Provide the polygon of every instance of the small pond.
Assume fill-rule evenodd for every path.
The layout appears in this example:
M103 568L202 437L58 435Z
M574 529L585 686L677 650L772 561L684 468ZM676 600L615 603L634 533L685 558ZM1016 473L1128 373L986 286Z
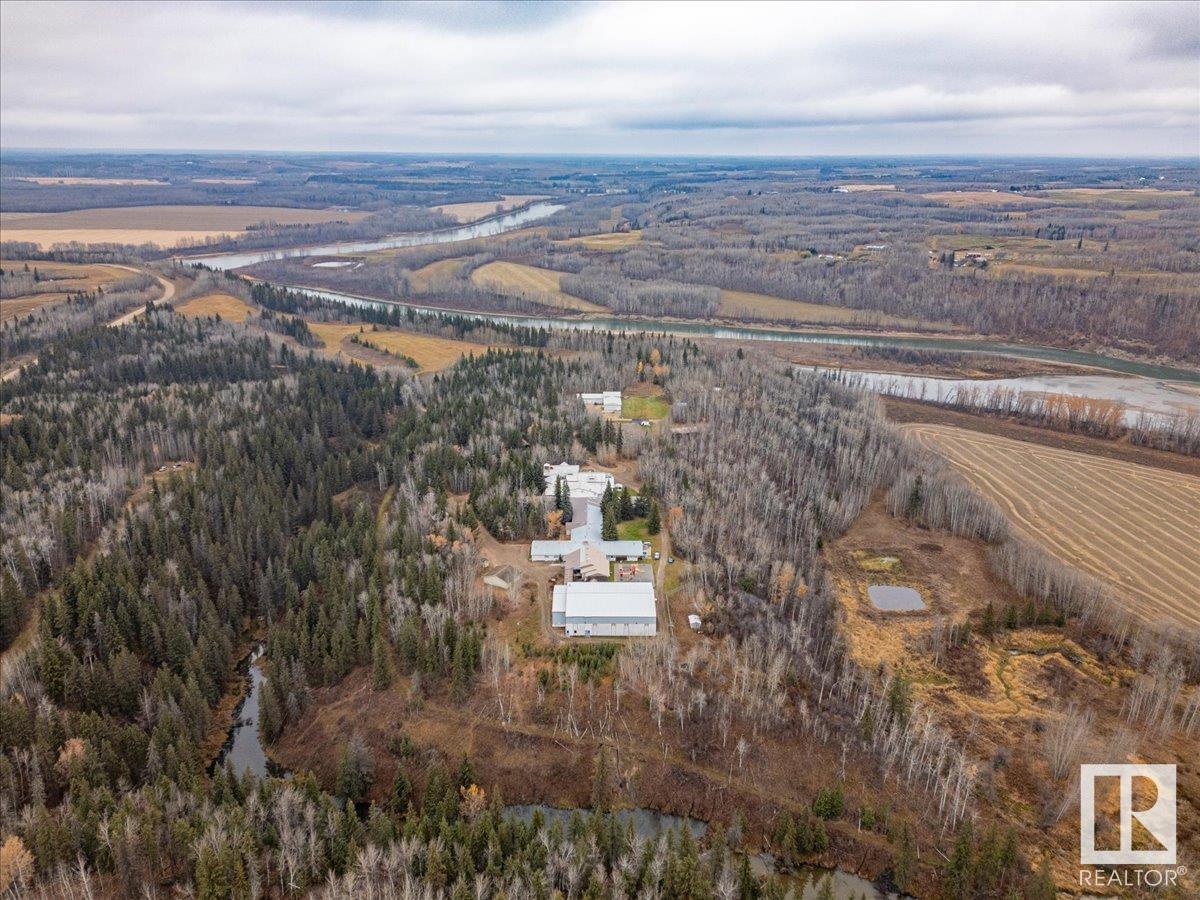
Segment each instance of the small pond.
M912 588L896 585L869 585L868 590L868 595L871 602L877 609L884 611L916 611L925 609L925 604L919 592Z

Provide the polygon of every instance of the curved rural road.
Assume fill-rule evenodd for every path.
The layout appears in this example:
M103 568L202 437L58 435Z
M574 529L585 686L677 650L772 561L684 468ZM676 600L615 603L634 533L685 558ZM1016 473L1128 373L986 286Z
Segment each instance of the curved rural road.
M155 274L155 277L164 290L161 297L150 304L154 306L167 305L173 298L176 290L173 283L161 275ZM145 306L140 306L107 323L112 327L118 327L126 324L145 312ZM116 266L120 268L139 273L143 270L127 266Z

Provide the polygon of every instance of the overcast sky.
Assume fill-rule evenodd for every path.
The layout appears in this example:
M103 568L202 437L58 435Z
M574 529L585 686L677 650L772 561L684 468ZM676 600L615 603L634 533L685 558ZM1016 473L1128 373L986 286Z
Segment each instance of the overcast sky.
M460 152L546 152L752 154L914 154L1200 155L1200 2L1140 3L825 4L419 3L63 3L5 0L0 7L0 143L5 147Z

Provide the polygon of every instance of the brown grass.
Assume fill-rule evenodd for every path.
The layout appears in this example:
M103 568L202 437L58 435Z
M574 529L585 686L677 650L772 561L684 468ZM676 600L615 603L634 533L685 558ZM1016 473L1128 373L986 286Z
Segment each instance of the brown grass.
M254 313L254 308L238 297L224 293L212 293L189 299L175 308L177 312L186 317L207 317L215 315L228 322L240 323Z
M549 306L578 311L593 312L606 312L605 307L578 298L563 292L560 287L561 272L503 260L498 260L480 267L471 274L471 282L511 296L519 296Z
M149 243L170 247L244 231L247 227L266 221L282 224L310 224L334 221L359 221L370 213L359 211L302 209L277 207L208 205L171 205L113 208L98 208L52 213L0 212L0 241L20 241L37 243L43 249L65 242L142 244Z
M398 357L403 356L410 357L418 363L420 372L438 371L452 365L468 353L481 354L488 349L487 345L444 338L438 336L395 330L382 330L372 331L370 326L359 323L310 322L307 327L323 342L325 355L336 358L355 358L357 347L347 339L356 334L366 346Z
M595 250L614 251L635 245L643 239L641 230L609 232L564 239L556 243L584 246L588 249Z
M493 215L497 212L497 208L504 211L519 207L536 200L545 199L547 195L503 195L500 200L447 204L430 207L431 210L438 211L455 219L459 222L470 222Z
M1196 560L1200 559L1200 478L1117 460L1106 459L941 425L909 424L900 427L914 439L944 455L974 486L1001 505L1020 534L1042 545L1061 560L1112 585L1118 597L1126 599L1131 609L1148 620L1200 626L1200 595L1197 590Z
M418 363L422 372L437 371L451 366L464 356L469 354L480 355L489 349L487 345L472 342L455 340L426 334L388 330L390 331L368 332L362 336L362 340L391 354L410 357Z
M728 318L830 324L874 325L884 327L911 329L918 325L916 320L892 316L882 313L800 301L789 300L751 292L722 290L717 315Z
M447 281L458 266L464 262L464 257L456 257L436 261L409 273L409 282L412 288L419 292L426 292L435 287L438 283Z
M1094 712L1095 720L1082 758L1115 762L1152 759L1179 760L1183 779L1194 779L1197 759L1184 734L1134 736L1121 715L1124 687L1133 675L1116 660L1103 661L1073 640L1063 628L1000 629L991 639L978 633L960 645L946 648L940 659L931 652L930 638L937 622L959 621L978 615L989 602L998 612L1021 599L990 571L985 545L893 518L876 499L845 535L830 544L825 553L845 617L844 628L854 659L867 670L901 671L912 685L914 696L966 746L973 759L994 762L981 768L980 808L1016 830L1020 844L1049 854L1054 878L1060 886L1077 886L1078 816L1069 806L1058 821L1047 827L1040 814L1048 797L1078 795L1070 780L1055 784L1035 733L1071 704ZM901 575L885 579L918 587L932 607L927 613L884 614L874 609L864 597L866 584L883 582L884 576L862 572L863 554L898 556ZM1196 807L1185 795L1180 808L1180 837L1185 846L1196 846Z

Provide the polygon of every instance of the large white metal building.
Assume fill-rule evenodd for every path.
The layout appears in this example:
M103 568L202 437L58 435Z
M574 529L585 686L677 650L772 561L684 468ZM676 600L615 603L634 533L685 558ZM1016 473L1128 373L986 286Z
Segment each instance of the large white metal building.
M586 393L578 393L578 398L586 405L602 407L603 412L620 413L622 409L622 392L618 390Z
M656 604L653 586L650 582L572 582L554 586L552 602L552 626L563 628L567 637L582 636L653 636L656 632Z

